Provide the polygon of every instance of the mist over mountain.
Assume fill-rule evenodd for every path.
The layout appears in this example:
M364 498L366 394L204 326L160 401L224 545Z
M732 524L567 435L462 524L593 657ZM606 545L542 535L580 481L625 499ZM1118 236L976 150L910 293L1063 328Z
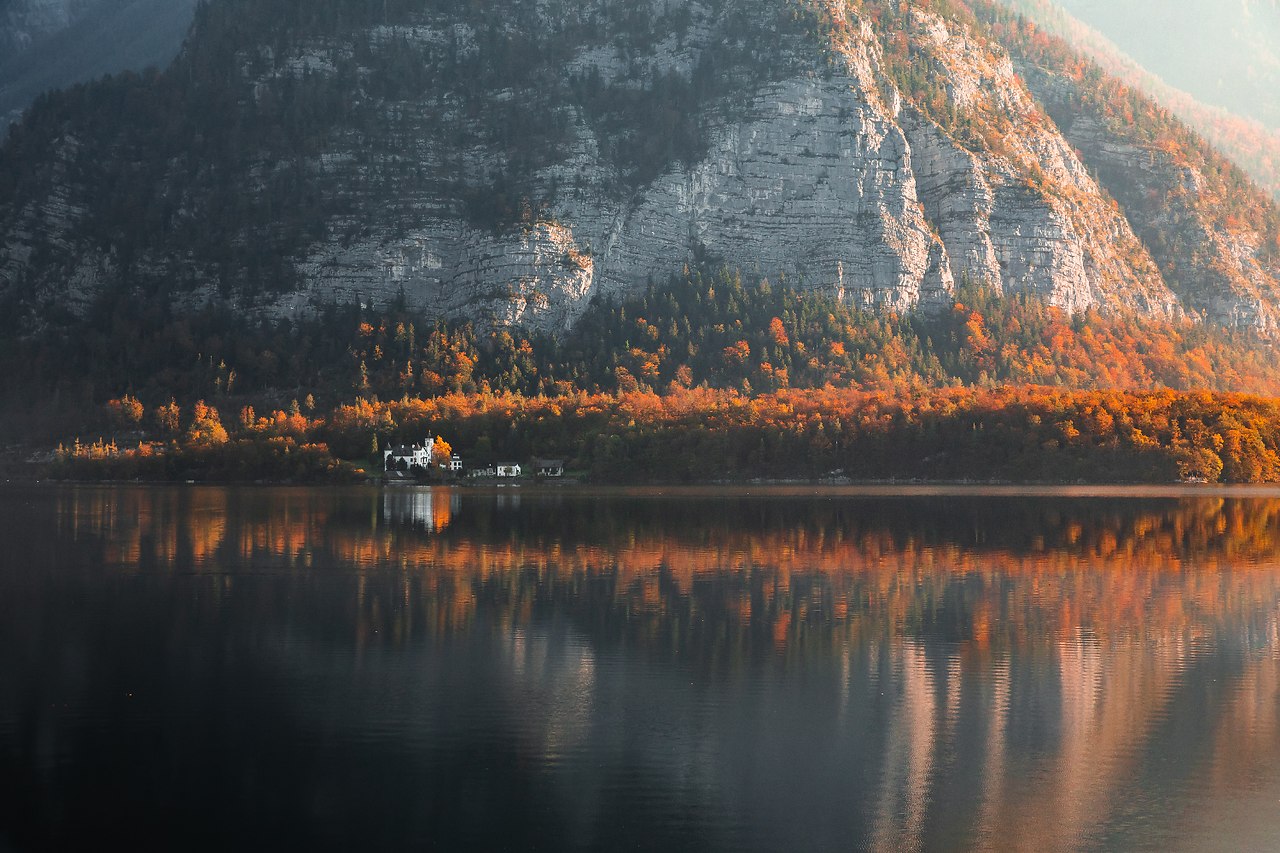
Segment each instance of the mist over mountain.
M1280 199L1280 131L1268 127L1259 120L1219 106L1212 106L1186 91L1172 85L1128 54L1102 32L1071 14L1062 6L1050 0L1002 0L1005 4L1054 36L1063 39L1098 65L1108 74L1145 92L1176 115L1249 174L1254 181L1276 199Z
M0 133L41 93L122 71L167 65L176 55L192 21L197 0L0 0Z
M1260 121L1271 128L1280 129L1280 3L1271 0L1059 0L1065 8L1115 41L1120 47L1168 83L1208 103Z

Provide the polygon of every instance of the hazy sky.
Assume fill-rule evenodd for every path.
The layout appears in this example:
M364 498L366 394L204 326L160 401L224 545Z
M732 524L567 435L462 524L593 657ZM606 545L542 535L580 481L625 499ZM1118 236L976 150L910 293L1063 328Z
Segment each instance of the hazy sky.
M1169 83L1205 101L1260 120L1273 127L1280 128L1280 0L1056 0L1068 11L1105 34L1133 57Z

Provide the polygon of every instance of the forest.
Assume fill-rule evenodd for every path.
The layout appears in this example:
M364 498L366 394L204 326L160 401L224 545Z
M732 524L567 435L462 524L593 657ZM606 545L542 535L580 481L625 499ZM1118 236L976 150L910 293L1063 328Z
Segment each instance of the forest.
M236 421L225 425L218 409L200 400L188 410L172 402L149 410L131 396L108 405L122 426L153 430L161 439L122 443L113 438L58 447L52 474L82 479L315 480L359 479L359 465L376 472L379 447L438 433L470 460L567 455L571 470L592 481L622 483L776 480L805 481L1152 482L1259 483L1280 480L1280 400L1241 395L1166 391L1128 392L1072 391L1036 387L995 389L956 388L900 391L788 390L748 397L735 390L681 389L662 395L646 391L539 398L515 394L457 394L382 402L362 397L318 415L278 411L261 418L246 406Z
M1231 392L1280 395L1280 355L1251 336L1185 321L1171 324L1087 312L1073 317L1031 296L1004 296L966 284L950 309L936 315L880 316L847 308L823 293L761 278L749 282L726 265L693 268L620 303L601 299L567 335L528 335L418 317L400 301L377 310L335 305L310 320L262 325L219 313L135 325L82 340L82 347L34 346L20 355L28 369L8 384L76 376L77 383L62 383L64 409L7 408L7 428L38 425L50 443L62 442L53 467L58 476L161 479L300 480L353 479L376 467L379 448L440 435L469 461L565 457L578 477L602 482L686 482L763 479L1204 482L1254 483L1280 480L1280 400Z

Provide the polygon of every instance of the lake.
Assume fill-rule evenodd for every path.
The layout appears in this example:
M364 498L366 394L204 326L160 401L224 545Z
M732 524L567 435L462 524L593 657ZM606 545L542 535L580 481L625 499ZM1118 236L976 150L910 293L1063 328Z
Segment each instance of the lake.
M1280 492L900 489L482 490L27 486L0 492L0 850L89 849L111 840L126 849L885 850L1271 850L1280 848Z

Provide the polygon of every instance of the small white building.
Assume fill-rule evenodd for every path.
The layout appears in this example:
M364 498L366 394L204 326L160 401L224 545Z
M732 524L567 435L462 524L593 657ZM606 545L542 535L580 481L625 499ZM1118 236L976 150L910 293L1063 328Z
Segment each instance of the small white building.
M384 471L390 471L415 468L427 469L433 460L435 439L427 439L423 444L403 445L388 448L384 450Z
M499 478L517 478L521 476L522 469L518 463L501 463L496 466L496 476Z
M463 460L461 456L455 454L451 456L449 463L449 470L454 473L459 473L463 471Z
M560 459L534 459L534 468L536 476L542 478L561 478L564 476L565 464L564 460Z

